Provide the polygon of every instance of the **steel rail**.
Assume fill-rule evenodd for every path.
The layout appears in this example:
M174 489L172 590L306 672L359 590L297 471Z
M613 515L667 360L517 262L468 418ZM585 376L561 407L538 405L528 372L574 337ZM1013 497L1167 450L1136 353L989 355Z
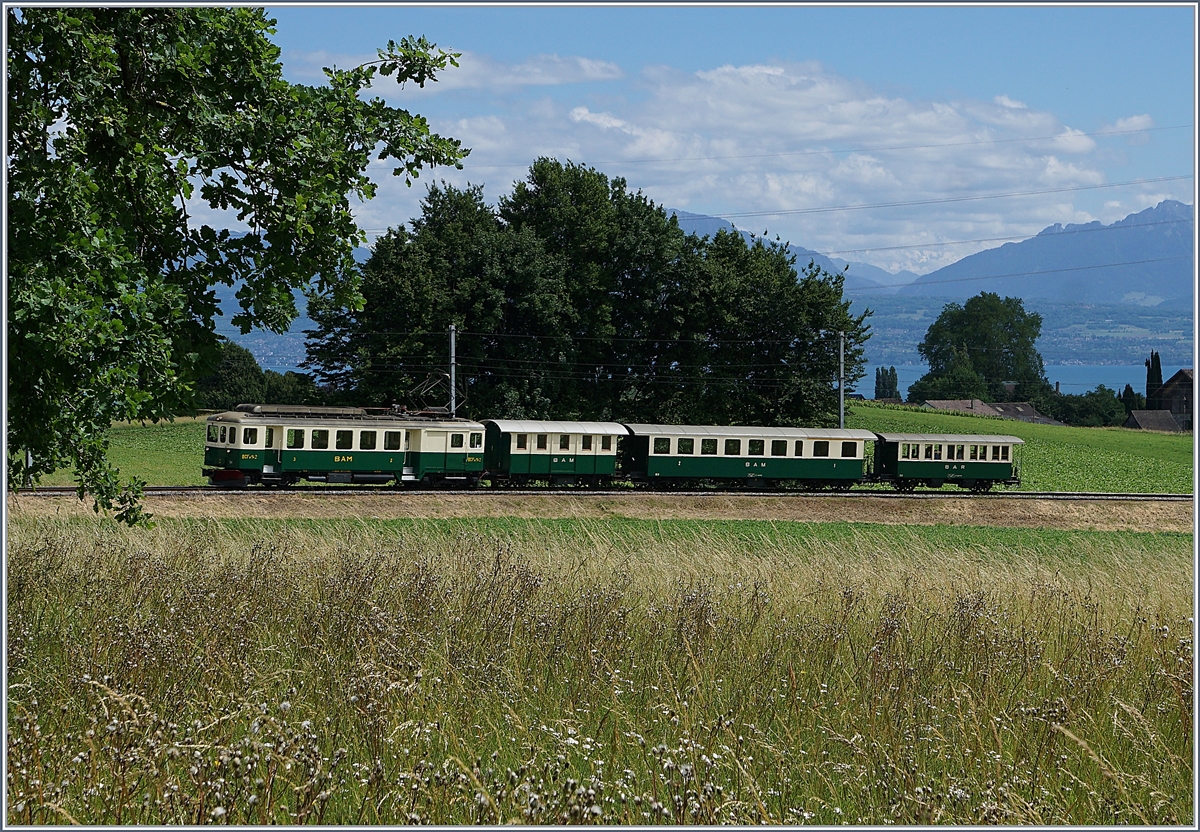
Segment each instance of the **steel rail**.
M248 495L272 497L302 495L325 496L361 496L365 494L402 495L467 495L485 497L492 495L536 496L572 496L590 498L622 496L679 496L688 497L721 496L847 498L915 499L1020 499L1031 500L1192 502L1195 496L1189 494L994 491L977 494L967 490L937 490L902 492L891 490L858 490L748 489L744 488L699 490L628 488L459 488L453 487L421 488L369 485L304 485L287 487L258 487L222 488L211 486L149 486L144 489L143 496L235 496ZM69 486L49 486L14 491L19 496L58 496L77 493L77 489Z

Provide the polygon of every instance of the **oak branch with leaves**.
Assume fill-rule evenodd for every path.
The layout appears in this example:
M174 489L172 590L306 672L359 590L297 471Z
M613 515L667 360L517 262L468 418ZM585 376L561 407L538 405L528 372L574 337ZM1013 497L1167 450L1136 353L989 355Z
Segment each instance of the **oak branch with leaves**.
M376 189L366 173L372 157L395 160L394 173L411 184L421 170L440 165L459 167L468 152L459 141L434 134L423 117L361 95L378 75L424 87L459 57L417 37L389 43L376 60L349 70L327 69L324 86L308 86L284 81L273 21L259 8L55 8L27 7L6 11L8 123L7 260L8 379L7 468L10 486L61 468L72 468L80 493L128 523L142 519L139 481L122 482L107 458L107 432L113 420L164 420L194 411L193 381L211 370L219 356L215 284L240 285L233 322L244 333L255 327L284 332L296 315L292 291L299 288L332 297L352 309L362 305L353 250L366 239L352 216L350 198L371 199ZM197 221L188 213L199 202L250 229L242 237Z

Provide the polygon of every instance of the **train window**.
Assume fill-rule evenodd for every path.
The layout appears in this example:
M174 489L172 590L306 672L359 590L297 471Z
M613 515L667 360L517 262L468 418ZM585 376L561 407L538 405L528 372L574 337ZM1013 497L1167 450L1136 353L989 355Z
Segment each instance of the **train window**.
M404 434L403 440L404 444L404 449L406 452L410 450L411 436L411 432L407 430L403 432Z
M677 440L677 453L690 455L694 453L694 438L681 438Z
M348 450L353 448L353 430L338 430L335 434L335 449L342 450Z
M482 433L476 432L472 432L470 435L470 448L482 448L483 437Z
M265 431L265 447L270 448L274 447L273 443L274 437L274 433L273 428L268 427Z
M964 445L956 445L955 448L955 460L964 460Z
M304 448L304 429L288 429L286 433L286 445L288 449L300 449Z
M971 445L970 448L969 458L972 460L978 460L978 445Z
M934 444L934 460L942 460L942 444Z
M464 447L464 434L458 433L454 433L450 435L450 448L460 448Z
M1009 457L1009 450L1008 446L1001 446L1001 459L1007 461Z
M803 440L796 440L795 445L794 451L796 457L803 457L803 452L804 444Z
M227 439L227 426L221 426L220 431L220 439L218 440L222 443L225 443Z
M670 454L670 439L663 437L656 437L653 442L653 453L658 454Z
M925 447L924 458L928 460L933 458L933 444L926 444Z
M375 431L360 431L359 438L359 448L362 450L372 450L376 449L377 435Z
M329 446L329 431L326 429L314 429L312 432L312 449L327 449Z
M528 445L528 434L516 434L516 448L522 450L527 449Z
M857 455L857 443L852 441L843 442L841 446L841 456L844 458L855 458Z
M999 460L1000 456L1001 446L993 446L992 453L992 460Z
M258 428L243 428L243 445L254 446L257 444L258 438Z
M588 435L584 435L581 439L581 443L582 450L587 451L592 451L592 436Z
M570 435L560 435L559 442L559 450L570 450Z
M390 451L400 450L403 439L401 431L385 431L384 438L384 449Z
M741 452L741 440L735 439L725 439L724 453L728 456L740 456Z
M209 442L217 442L219 437L219 427L214 423L209 423L207 431L207 438Z
M612 436L603 436L601 440L601 446L602 450L609 451L612 447Z
M760 456L764 455L765 444L765 440L759 439L748 440L748 454L754 456Z
M713 438L705 438L701 440L701 455L716 455L718 446L717 439Z
M818 440L813 442L813 457L829 457L829 441L825 440Z
M786 456L787 452L787 440L772 440L771 447L771 456Z
M546 450L548 446L548 435L544 434L538 434L537 437L537 449L542 450Z
M908 459L909 457L910 445L907 443L902 443L900 446L900 459Z

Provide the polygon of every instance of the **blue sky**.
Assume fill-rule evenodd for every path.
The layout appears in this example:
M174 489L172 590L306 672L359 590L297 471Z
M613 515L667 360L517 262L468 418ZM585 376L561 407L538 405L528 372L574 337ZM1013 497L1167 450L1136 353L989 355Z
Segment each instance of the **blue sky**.
M462 139L473 151L462 172L437 169L409 189L379 166L379 196L357 210L361 225L377 232L414 216L429 179L482 184L491 202L508 191L538 154L583 162L627 181L664 206L729 217L739 226L825 252L854 251L847 258L923 273L996 243L952 243L1008 235L1030 235L1055 222L1113 221L1168 197L1194 203L1194 7L1166 7L456 7L420 6L271 7L288 80L320 84L322 65L350 66L369 59L388 39L420 34L464 56L436 85L402 90L388 80L376 84L375 94L428 117L436 132ZM1050 193L963 202L937 202L967 196L1032 191ZM1187 178L1110 188L1113 183L1170 177ZM915 202L928 204L842 210L846 206Z

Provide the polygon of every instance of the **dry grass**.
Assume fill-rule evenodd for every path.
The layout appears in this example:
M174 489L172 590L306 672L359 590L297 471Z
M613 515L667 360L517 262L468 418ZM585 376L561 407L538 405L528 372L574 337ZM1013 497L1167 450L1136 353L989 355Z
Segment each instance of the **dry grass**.
M588 520L241 521L165 520L153 530L125 530L99 520L20 517L11 524L8 569L8 822L13 823L575 823L1193 823L1191 535L779 523Z

